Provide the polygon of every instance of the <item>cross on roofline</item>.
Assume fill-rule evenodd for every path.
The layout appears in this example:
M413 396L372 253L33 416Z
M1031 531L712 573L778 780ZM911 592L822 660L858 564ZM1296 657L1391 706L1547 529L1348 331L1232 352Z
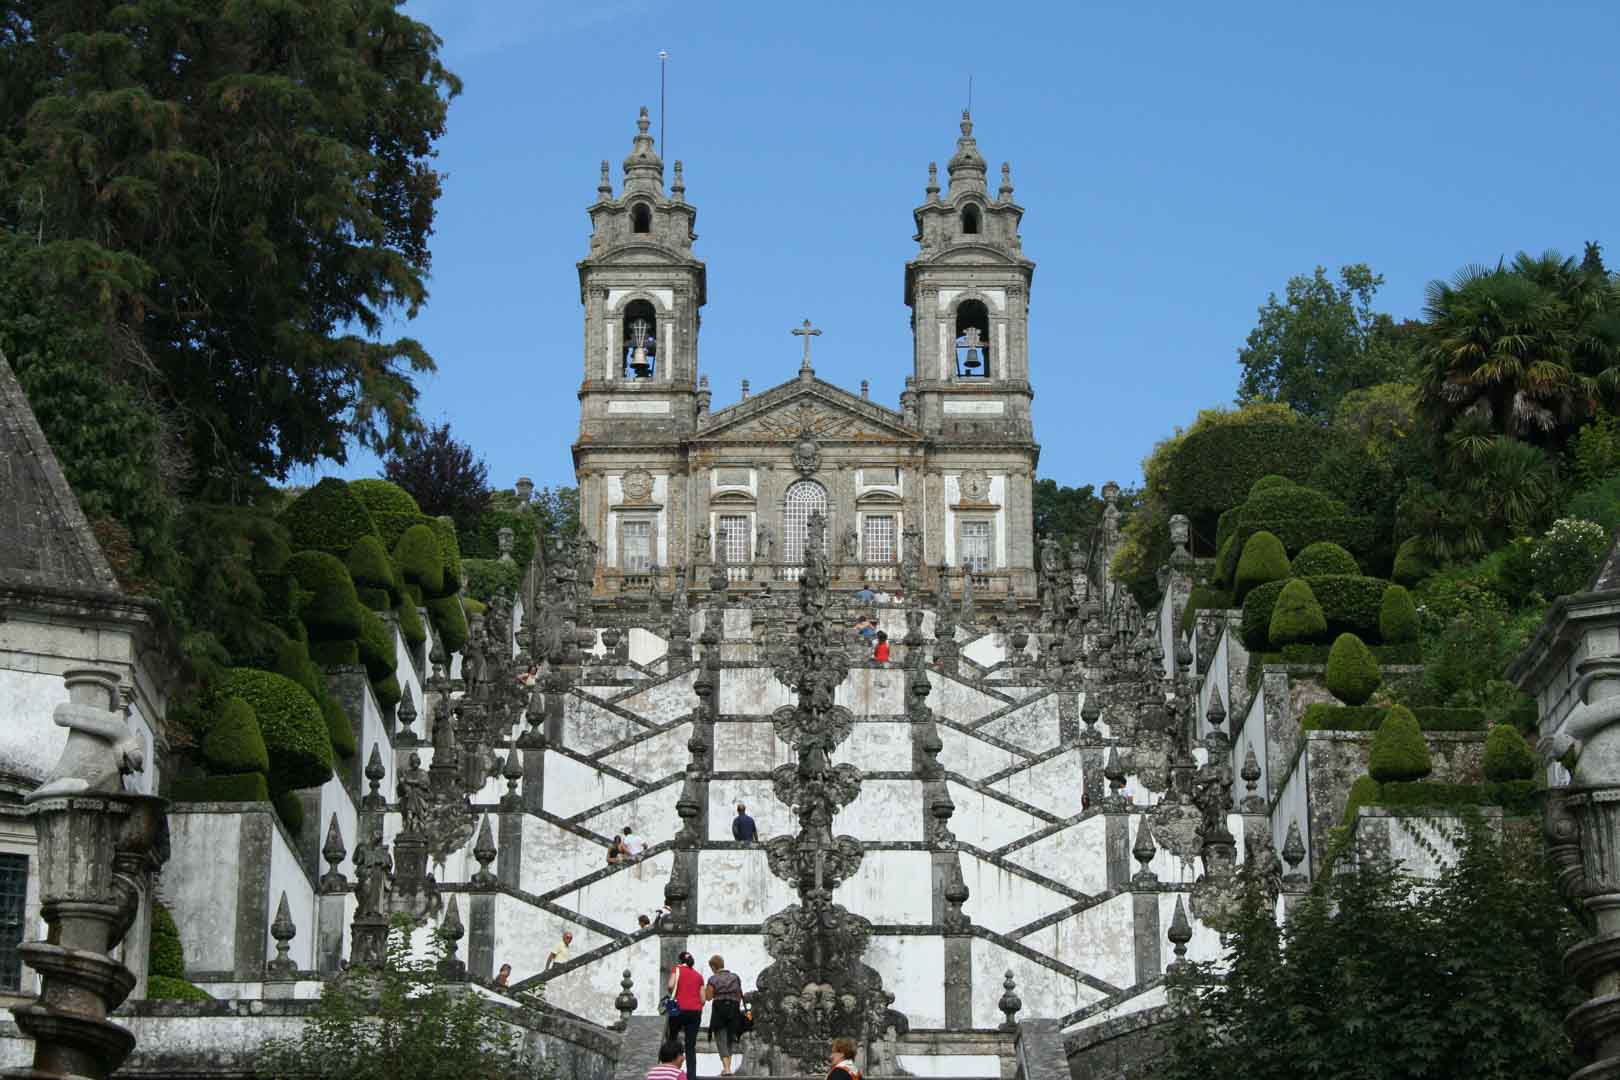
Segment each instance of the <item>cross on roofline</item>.
M822 335L822 330L813 327L811 322L807 317L803 322L801 327L791 330L792 335L803 337L803 357L800 370L800 376L814 375L810 364L811 344L811 337Z

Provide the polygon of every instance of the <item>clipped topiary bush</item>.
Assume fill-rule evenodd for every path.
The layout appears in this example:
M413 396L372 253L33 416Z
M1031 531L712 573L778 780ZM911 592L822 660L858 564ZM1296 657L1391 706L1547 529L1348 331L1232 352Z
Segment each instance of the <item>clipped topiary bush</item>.
M332 749L320 708L313 697L297 683L281 675L250 668L233 668L228 671L218 691L223 698L239 697L253 708L268 752L270 767L269 775L276 790L288 790L322 785L332 774Z
M426 524L419 523L410 527L403 533L394 550L394 559L404 583L417 589L419 600L441 595L444 590L444 572L445 558L435 531Z
M1319 575L1358 575L1362 572L1353 555L1338 544L1327 541L1318 541L1307 545L1292 559L1292 572L1295 576L1308 577Z
M1270 621L1277 599L1287 580L1270 582L1255 588L1243 599L1242 638L1245 645L1252 653L1268 649Z
M358 537L379 534L367 509L344 481L336 478L325 478L294 500L281 514L279 520L286 529L294 551L311 550L323 551L340 558L345 557Z
M1173 493L1169 512L1189 514L1195 529L1207 536L1220 513L1242 502L1256 482L1269 474L1282 474L1301 482L1307 477L1318 455L1322 431L1314 425L1280 419L1216 425L1186 434L1168 464L1167 488Z
M267 773L269 768L268 752L252 707L238 697L225 700L217 719L203 738L200 749L209 771L214 774Z
M151 975L148 979L147 1000L212 1001L212 996L202 989L183 979L164 976Z
M363 479L348 482L350 490L367 509L386 548L391 550L405 530L424 519L416 499L398 485L383 479Z
M1291 579L1284 584L1272 612L1267 636L1274 647L1320 639L1327 632L1327 622L1310 586L1302 579Z
M458 536L454 522L448 515L430 519L429 524L438 540L443 556L443 569L442 592L438 595L450 595L460 591L461 583L461 557Z
M436 633L447 655L461 650L467 641L468 627L460 596L452 595L427 601L426 608Z
M1380 782L1420 780L1432 771L1429 750L1416 718L1407 707L1396 705L1387 712L1372 741L1368 771L1371 777Z
M175 778L167 795L175 802L268 802L270 797L266 774L254 772L217 776L197 775Z
M397 657L393 634L387 623L373 611L365 610L363 614L361 633L358 640L358 650L359 662L365 666L368 678L374 682L392 676L395 671Z
M399 620L400 631L406 642L413 647L423 644L427 638L427 631L416 603L406 598L396 610Z
M345 563L362 605L373 610L388 610L398 602L400 596L399 585L390 556L379 538L366 536L358 539L350 550Z
M1352 783L1348 793L1343 819L1343 824L1347 827L1354 823L1359 809L1363 806L1377 805L1380 801L1381 795L1379 782L1369 775L1363 774Z
M1379 612L1379 627L1382 640L1387 644L1398 644L1417 641L1419 633L1419 622L1415 605L1408 590L1400 585L1392 585L1385 589Z
M1326 684L1329 691L1339 700L1350 706L1360 706L1370 699L1381 684L1382 680L1377 663L1368 647L1356 635L1345 633L1336 638L1329 652L1326 668Z
M386 714L399 704L403 697L403 693L396 676L391 674L383 679L377 681L372 684L373 690L378 700L379 706Z
M150 975L180 980L184 980L185 970L183 947L177 925L165 904L156 901L152 908L151 926L148 953L148 970Z
M1235 572L1233 591L1234 599L1241 601L1254 588L1265 583L1286 578L1290 575L1290 564L1282 543L1273 533L1260 531L1250 536L1243 546L1242 553Z
M338 641L311 642L309 647L312 660L318 666L329 670L340 667L352 667L360 664L357 640L346 639Z
M1276 474L1268 474L1257 479L1251 486L1247 494L1251 498L1257 495L1297 487L1297 483L1288 477Z
M342 561L327 553L319 551L302 551L289 558L287 568L309 595L299 612L313 642L353 641L360 632L364 609L359 603L352 580Z
M342 759L352 759L357 751L356 740L351 723L346 713L336 699L330 696L323 700L321 707L329 738L335 754Z
M1395 582L1407 587L1412 587L1433 573L1436 568L1422 549L1421 540L1417 537L1412 537L1401 543L1397 549L1391 575Z
M1483 755L1483 770L1487 779L1494 782L1527 780L1533 777L1536 767L1535 755L1520 732L1509 723L1500 723L1492 727L1487 737Z
M1236 571L1237 560L1241 553L1233 537L1228 536L1218 544L1215 566L1212 576L1212 582L1216 587L1226 588L1230 586Z
M278 816L288 831L296 837L302 830L305 820L305 811L302 803L294 791L288 790L274 794L271 801Z
M325 678L310 658L308 641L286 638L279 647L273 671L295 681L317 700L325 696Z
M1383 596L1389 583L1361 575L1314 575L1305 579L1321 607L1327 622L1327 635L1331 636L1346 632L1355 634L1365 641L1381 641L1379 621Z

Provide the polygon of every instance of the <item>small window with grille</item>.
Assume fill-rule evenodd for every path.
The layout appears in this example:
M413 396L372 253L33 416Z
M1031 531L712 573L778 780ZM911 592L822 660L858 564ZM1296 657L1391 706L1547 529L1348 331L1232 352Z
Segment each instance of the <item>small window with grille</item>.
M963 521L960 525L960 560L962 565L977 573L987 572L993 568L993 523L989 521Z
M863 561L867 563L893 563L896 559L896 521L893 515L867 515L863 521L862 552Z
M741 564L749 561L749 518L745 515L721 515L718 521L718 542L722 544L726 560L729 564Z
M5 853L0 855L0 991L16 992L21 989L22 964L20 950L25 931L28 872L28 856L19 854Z
M652 523L648 521L624 521L621 526L621 543L620 558L622 570L633 572L645 572L651 568L653 559L652 539Z

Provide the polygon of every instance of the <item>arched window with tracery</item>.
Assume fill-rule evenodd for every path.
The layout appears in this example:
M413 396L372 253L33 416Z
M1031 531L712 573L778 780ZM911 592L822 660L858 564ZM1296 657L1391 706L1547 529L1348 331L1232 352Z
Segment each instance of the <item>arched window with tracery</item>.
M657 363L657 321L655 311L651 303L644 299L636 299L625 306L622 326L624 346L623 377L628 378L651 378L655 374Z
M955 341L958 377L977 378L989 378L991 367L989 320L988 309L983 302L970 299L962 302L957 308Z
M819 512L826 517L828 510L828 497L825 488L815 481L801 480L791 485L785 493L783 511L784 560L790 563L802 562L806 549L810 518L813 513Z

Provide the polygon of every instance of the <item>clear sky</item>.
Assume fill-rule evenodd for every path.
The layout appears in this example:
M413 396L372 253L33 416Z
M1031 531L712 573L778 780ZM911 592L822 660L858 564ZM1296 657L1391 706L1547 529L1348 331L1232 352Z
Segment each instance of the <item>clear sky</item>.
M425 342L440 370L422 383L422 412L475 446L498 487L525 473L541 484L571 483L583 322L575 262L586 254L599 160L611 160L616 191L639 105L659 109L659 49L669 50L666 161L682 158L710 289L698 351L718 408L736 400L743 377L759 390L794 376L801 343L788 332L807 316L823 329L813 360L820 377L852 389L868 377L874 399L895 408L911 356L902 282L929 162L950 158L971 72L976 137L992 171L1011 161L1026 254L1038 262L1031 297L1031 364L1041 474L1068 483L1135 482L1152 443L1204 407L1231 402L1238 377L1235 356L1268 293L1313 266L1365 262L1387 277L1379 305L1397 316L1418 316L1425 282L1470 262L1552 247L1577 256L1585 239L1613 242L1610 265L1620 264L1616 185L1620 172L1620 4L1499 0L1337 3L713 3L646 0L409 0L405 9L435 27L466 92L453 103L439 163L449 173L437 220L430 303L404 331ZM342 474L371 475L376 462L357 456Z

